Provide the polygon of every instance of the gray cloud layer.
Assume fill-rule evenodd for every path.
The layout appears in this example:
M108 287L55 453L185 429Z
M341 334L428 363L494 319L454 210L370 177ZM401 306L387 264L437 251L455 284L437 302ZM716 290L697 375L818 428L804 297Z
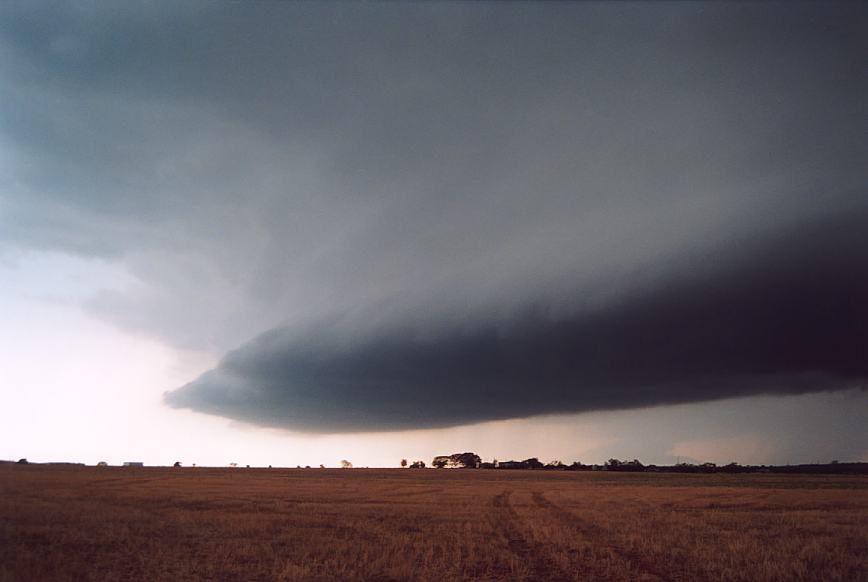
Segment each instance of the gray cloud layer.
M861 281L862 240L828 242L834 265L813 254L805 235L849 213L860 221L866 176L865 8L857 4L493 4L369 5L168 3L136 8L107 4L26 4L0 7L0 250L41 249L105 258L122 265L140 281L136 288L103 292L89 302L88 310L127 328L154 334L174 344L223 352L250 341L202 379L167 397L171 403L265 424L320 430L402 426L459 388L473 407L432 409L428 424L445 424L555 410L642 405L764 391L835 388L859 376L859 371L827 354L794 367L768 345L779 328L767 322L762 343L716 361L706 354L689 366L673 352L694 336L701 353L725 348L713 325L743 338L750 322L790 284L827 281L816 293L832 302L835 326L848 322L846 276ZM808 336L791 357L821 346L830 329L815 325L810 296L795 290L791 311ZM673 342L672 353L640 349L654 328ZM576 356L563 342L601 357ZM548 361L548 371L515 361ZM734 289L735 297L695 289Z

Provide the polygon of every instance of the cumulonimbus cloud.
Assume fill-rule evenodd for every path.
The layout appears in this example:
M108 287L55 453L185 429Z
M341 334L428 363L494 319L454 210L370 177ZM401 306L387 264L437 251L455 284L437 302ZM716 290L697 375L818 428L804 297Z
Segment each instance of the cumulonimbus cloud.
M462 326L427 334L412 325L394 325L348 340L340 337L341 325L329 324L299 335L287 329L273 330L229 355L214 370L165 397L167 403L262 425L313 431L391 430L444 426L540 414L628 408L770 393L782 394L847 388L863 384L868 377L868 214L863 212L802 226L751 244L720 266L681 275L656 288L596 312L558 315L538 305L524 310L509 322L465 321ZM722 257L712 254L706 258L711 262Z
M89 314L174 346L226 356L216 369L166 397L169 404L267 425L315 431L373 430L445 425L554 412L630 407L758 393L828 389L860 382L863 375L865 243L856 226L865 213L839 218L865 201L865 8L858 4L605 4L340 4L182 5L172 2L94 10L86 5L9 2L0 5L0 257L46 251L98 259L116 268L119 285L101 289L84 303Z

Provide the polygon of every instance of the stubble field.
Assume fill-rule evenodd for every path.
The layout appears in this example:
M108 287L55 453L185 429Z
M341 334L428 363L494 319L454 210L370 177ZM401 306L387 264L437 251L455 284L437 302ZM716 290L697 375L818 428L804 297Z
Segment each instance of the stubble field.
M855 476L621 474L472 470L323 470L167 468L88 468L4 465L0 469L0 580L504 580L868 580L868 478Z

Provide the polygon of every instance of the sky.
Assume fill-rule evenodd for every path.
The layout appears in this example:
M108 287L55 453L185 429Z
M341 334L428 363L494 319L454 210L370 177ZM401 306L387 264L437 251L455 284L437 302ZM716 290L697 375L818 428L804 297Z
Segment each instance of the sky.
M858 3L282 3L151 2L140 5L82 2L4 2L0 8L0 449L0 458L47 461L336 466L344 458L359 466L385 466L469 449L489 459L528 458L596 463L615 456L652 462L787 463L868 459L868 81L868 9Z

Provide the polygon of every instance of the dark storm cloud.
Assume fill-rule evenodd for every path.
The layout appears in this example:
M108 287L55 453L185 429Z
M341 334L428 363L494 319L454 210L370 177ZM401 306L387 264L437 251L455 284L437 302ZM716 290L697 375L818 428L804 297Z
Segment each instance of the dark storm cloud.
M227 356L217 369L167 396L168 403L265 425L317 431L356 431L444 426L537 414L627 408L758 394L786 394L864 386L868 375L868 211L805 226L737 251L735 260L721 252L702 257L709 262L726 259L726 267L703 266L673 282L598 313L559 317L533 307L504 326L468 326L431 335L410 327L387 329L366 338L344 341L338 328L326 328L299 335L276 329Z
M777 247L773 260L788 264L775 240L797 240L804 225L860 207L866 181L866 9L857 3L440 4L150 3L139 7L95 2L45 4L7 2L0 12L0 253L37 249L97 257L125 269L138 284L100 292L86 306L91 314L178 345L224 353L259 335L199 382L168 397L172 403L273 425L345 429L375 417L392 428L439 398L446 375L434 369L437 358L453 359L479 414L460 404L431 416L436 425L568 408L630 406L769 390L769 375L800 376L803 389L836 387L848 376L825 359L813 374L780 365L769 349L756 359L758 370L743 373L735 359L700 357L684 379L708 376L709 390L689 393L671 353L625 383L626 361L639 357L634 332L652 327L643 317L674 315L669 301L685 301L704 325L692 331L671 324L660 333L713 348L711 327L728 321L709 315L735 299L710 294L705 307L688 302L690 275L732 289L728 276ZM529 381L531 367L502 368L502 351L548 362L552 385ZM599 359L569 367L573 352L555 349L558 337L592 352L590 330L603 338ZM754 313L765 296L733 302L731 313ZM638 389L640 375L660 390L656 399ZM360 410L358 421L337 410L340 400ZM377 415L350 397L357 392L376 404ZM784 285L770 274L751 284ZM581 384L582 399L566 387Z

